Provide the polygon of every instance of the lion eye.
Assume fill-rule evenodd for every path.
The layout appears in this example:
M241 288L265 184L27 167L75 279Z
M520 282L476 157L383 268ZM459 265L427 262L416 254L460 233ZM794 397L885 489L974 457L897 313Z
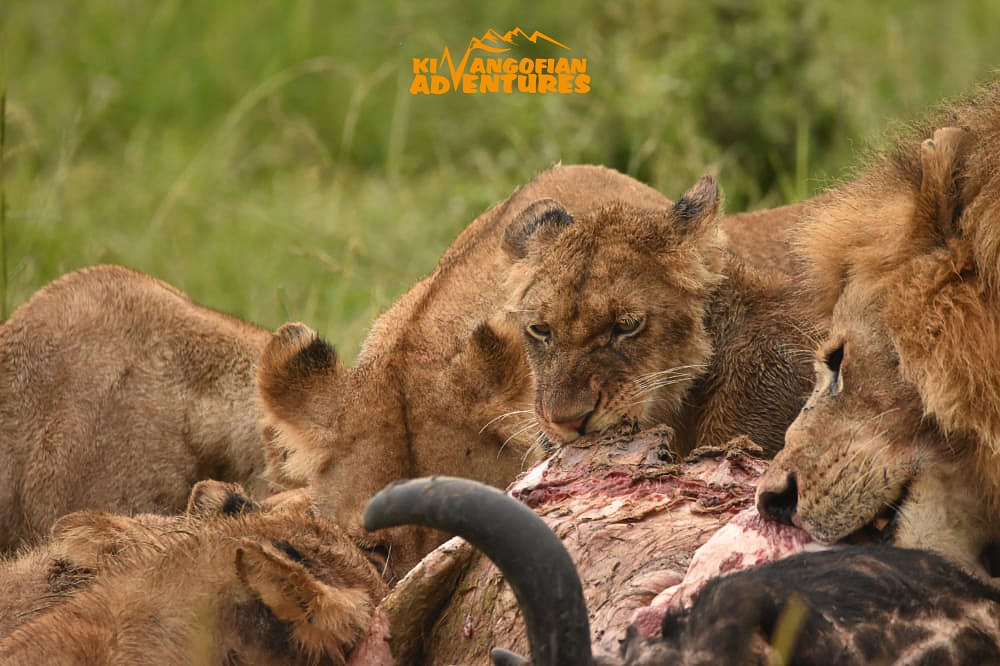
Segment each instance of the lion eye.
M389 557L389 547L380 544L364 549L367 559L380 571L384 571L387 565Z
M641 315L633 314L625 314L618 318L615 323L613 329L614 336L619 337L623 337L636 334L642 327L644 323L644 319Z
M368 561L379 571L384 573L387 566L391 549L388 545L372 542L366 538L362 539L354 538L354 543Z
M828 391L831 396L835 395L840 392L842 386L841 377L841 366L843 361L844 349L844 345L840 346L828 353L825 359L825 364L831 375L830 383Z
M542 342L549 342L551 338L551 330L548 325L539 323L540 324L532 324L527 326L526 329L527 334L533 338Z

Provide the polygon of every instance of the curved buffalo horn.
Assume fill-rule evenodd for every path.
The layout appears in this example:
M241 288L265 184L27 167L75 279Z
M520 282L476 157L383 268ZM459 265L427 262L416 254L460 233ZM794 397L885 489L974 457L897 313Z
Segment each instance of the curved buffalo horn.
M393 483L381 491L368 503L364 517L365 529L372 530L408 524L417 524L461 536L485 554L501 571L514 592L525 621L534 666L549 666L592 663L588 615L583 596L582 586L573 562L560 541L542 520L526 506L496 489L470 480L447 477L433 477Z
M491 652L491 656L494 666L532 666L531 663L520 656L508 650L501 648L494 648Z

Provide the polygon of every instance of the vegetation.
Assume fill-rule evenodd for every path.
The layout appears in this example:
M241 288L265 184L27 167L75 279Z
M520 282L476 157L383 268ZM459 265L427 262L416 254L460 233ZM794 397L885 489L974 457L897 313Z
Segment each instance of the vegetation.
M843 175L869 142L942 99L968 91L1000 62L994 27L1000 24L1000 4L987 0L953 0L947 3L780 0L716 0L544 3L430 1L423 3L323 0L259 3L101 0L86 2L13 0L0 4L0 86L6 86L6 133L2 177L7 203L3 297L14 308L48 280L77 267L102 262L122 263L167 280L203 303L272 328L287 320L305 320L352 356L372 319L432 266L464 224L554 161L603 163L631 173L674 198L706 170L719 174L732 210L775 205L808 196ZM481 94L410 95L413 58L439 57L445 45L460 57L471 37L517 27L545 32L587 59L592 91L583 95Z

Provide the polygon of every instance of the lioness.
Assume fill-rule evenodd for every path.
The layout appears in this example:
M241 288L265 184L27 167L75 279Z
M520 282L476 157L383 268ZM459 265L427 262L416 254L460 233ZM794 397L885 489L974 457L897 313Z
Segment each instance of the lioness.
M76 509L97 509L124 513L182 511L194 482L208 478L242 482L255 493L263 492L264 457L254 385L255 364L270 332L192 303L184 294L160 281L121 267L101 266L73 272L45 286L0 325L0 473L0 552L44 534L58 517Z
M799 525L821 542L860 538L937 550L967 563L977 562L988 542L1000 536L1000 229L1000 84L938 122L956 126L934 132L930 142L904 141L887 161L858 182L843 188L812 222L802 250L813 271L815 302L830 315L830 336L817 352L815 391L787 433L786 445L758 486L758 507L767 515Z
M38 597L23 618L0 638L0 661L6 664L72 663L340 664L367 628L372 612L387 589L375 570L338 527L314 515L307 495L294 491L256 504L237 485L208 481L195 485L186 515L162 519L162 524L129 525L134 519L93 512L74 512L59 521L53 547L76 559L90 538L103 545L118 544L122 548L101 558L82 581Z
M812 346L787 302L788 278L777 272L763 272L729 257L718 229L719 191L708 178L674 204L652 189L608 168L592 166L558 166L541 174L471 224L447 251L434 272L414 287L375 323L353 370L342 366L331 348L303 324L290 324L277 331L261 356L258 380L267 436L271 479L287 485L310 484L323 511L348 529L360 544L388 559L388 578L395 580L443 537L419 528L396 528L371 536L362 531L360 519L366 499L392 480L444 473L467 476L502 488L542 454L542 438L562 442L629 417L648 425L663 420L678 428L682 450L696 442L722 444L735 434L748 434L772 454L808 390L800 350Z

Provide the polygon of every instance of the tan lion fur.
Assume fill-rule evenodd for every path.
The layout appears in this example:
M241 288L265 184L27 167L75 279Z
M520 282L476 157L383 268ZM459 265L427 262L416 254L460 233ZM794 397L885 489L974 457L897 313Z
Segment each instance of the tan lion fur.
M810 217L817 208L825 204L830 195L824 192L810 199L774 208L725 215L719 222L727 238L727 247L744 263L765 271L777 270L791 276L798 276L801 272L800 257L793 250L802 222Z
M134 546L105 557L82 583L55 594L59 601L41 600L49 608L30 615L0 638L0 659L4 664L75 663L343 664L352 646L365 632L375 606L387 590L376 572L340 529L317 516L301 491L255 503L236 485L209 481L195 485L187 513L129 536ZM62 519L73 521L54 536L54 548L61 548L61 540L78 538L82 530L104 542L107 523L131 520L92 512L81 512ZM113 542L125 528L120 525L110 530ZM81 545L65 547L72 557L80 553Z
M53 525L51 538L32 548L23 547L16 553L0 561L0 638L12 629L27 622L70 597L74 592L89 585L97 572L117 556L154 545L165 531L173 528L177 522L174 518L152 514L143 514L131 517L91 512L75 512L61 518Z
M813 342L795 303L793 285L784 273L751 267L730 252L717 217L721 196L714 180L707 176L675 203L647 209L624 201L573 216L556 201L537 203L509 226L507 247L517 261L510 273L508 309L524 330L525 351L534 381L535 413L550 440L568 442L585 433L602 430L624 419L648 426L665 422L676 430L678 453L685 453L698 445L720 445L745 434L772 456L781 445L785 428L795 416L808 390L808 368L802 354Z
M256 492L262 491L264 460L254 388L255 365L269 332L191 302L183 293L160 281L121 267L103 266L75 271L45 286L0 326L0 469L0 552L45 534L56 518L74 510L95 509L122 513L181 511L194 483L207 477L241 482Z
M1000 86L993 83L968 101L920 126L862 179L841 189L811 220L801 243L818 312L830 319L830 336L817 355L817 385L812 397L788 432L786 446L762 481L758 497L763 509L794 480L798 498L792 519L820 538L836 541L870 523L879 513L902 502L893 543L934 548L966 561L975 561L986 542L1000 534L1000 337Z
M275 333L261 358L258 380L269 445L271 479L287 485L310 484L322 510L365 546L388 558L389 579L394 581L443 539L443 535L412 528L386 530L373 537L362 529L361 519L366 500L393 480L444 473L461 475L503 488L543 453L537 445L530 384L517 328L504 313L504 279L512 263L500 245L507 223L537 198L558 197L574 210L591 210L620 197L653 206L664 200L658 192L608 168L592 166L567 166L550 169L477 218L449 247L433 273L418 283L375 322L352 369L345 368L328 345L304 325L287 325Z
M271 479L286 485L310 484L323 511L348 530L359 544L388 559L389 578L393 581L443 538L439 534L404 527L369 535L360 527L363 508L368 498L392 480L444 473L465 476L503 488L543 453L534 411L531 369L523 356L521 323L507 312L510 291L506 281L515 260L503 247L509 226L540 200L555 200L571 215L598 225L606 211L609 223L626 207L652 211L669 211L673 203L654 190L613 170L595 166L558 166L544 172L477 219L451 244L434 272L411 289L374 324L354 368L344 368L331 348L303 324L290 324L276 332L261 357L258 381L267 437ZM724 280L719 270L729 259L721 247L711 251L719 265L689 276L684 261L654 267L665 274L641 275L628 265L636 258L630 246L617 242L598 257L607 272L620 265L636 282L636 291L663 306L687 307L699 340L678 339L692 330L684 327L660 340L665 346L651 350L656 369L667 369L659 362L677 346L689 345L695 358L682 358L681 364L701 363L713 346L698 323L706 315L730 348L713 356L713 361L744 369L741 376L711 375L720 382L731 381L730 404L694 427L720 441L728 437L735 421L790 421L808 386L775 369L776 356L784 363L809 343L793 330L794 343L781 347L794 317L780 304L786 285L781 274L739 267ZM711 300L711 316L684 302L685 292L673 289L662 295L640 285L687 281L695 291L714 291L700 283L730 281L754 288L725 290ZM776 373L779 382L789 381L786 391L755 398L739 391L739 383L773 382ZM708 401L715 387L706 381L692 401ZM713 210L708 225L721 244ZM569 264L558 270L569 273L580 268ZM610 223L607 236L620 235ZM570 384L563 388L570 392L583 388ZM744 325L752 310L755 323ZM748 296L753 289L763 302Z

